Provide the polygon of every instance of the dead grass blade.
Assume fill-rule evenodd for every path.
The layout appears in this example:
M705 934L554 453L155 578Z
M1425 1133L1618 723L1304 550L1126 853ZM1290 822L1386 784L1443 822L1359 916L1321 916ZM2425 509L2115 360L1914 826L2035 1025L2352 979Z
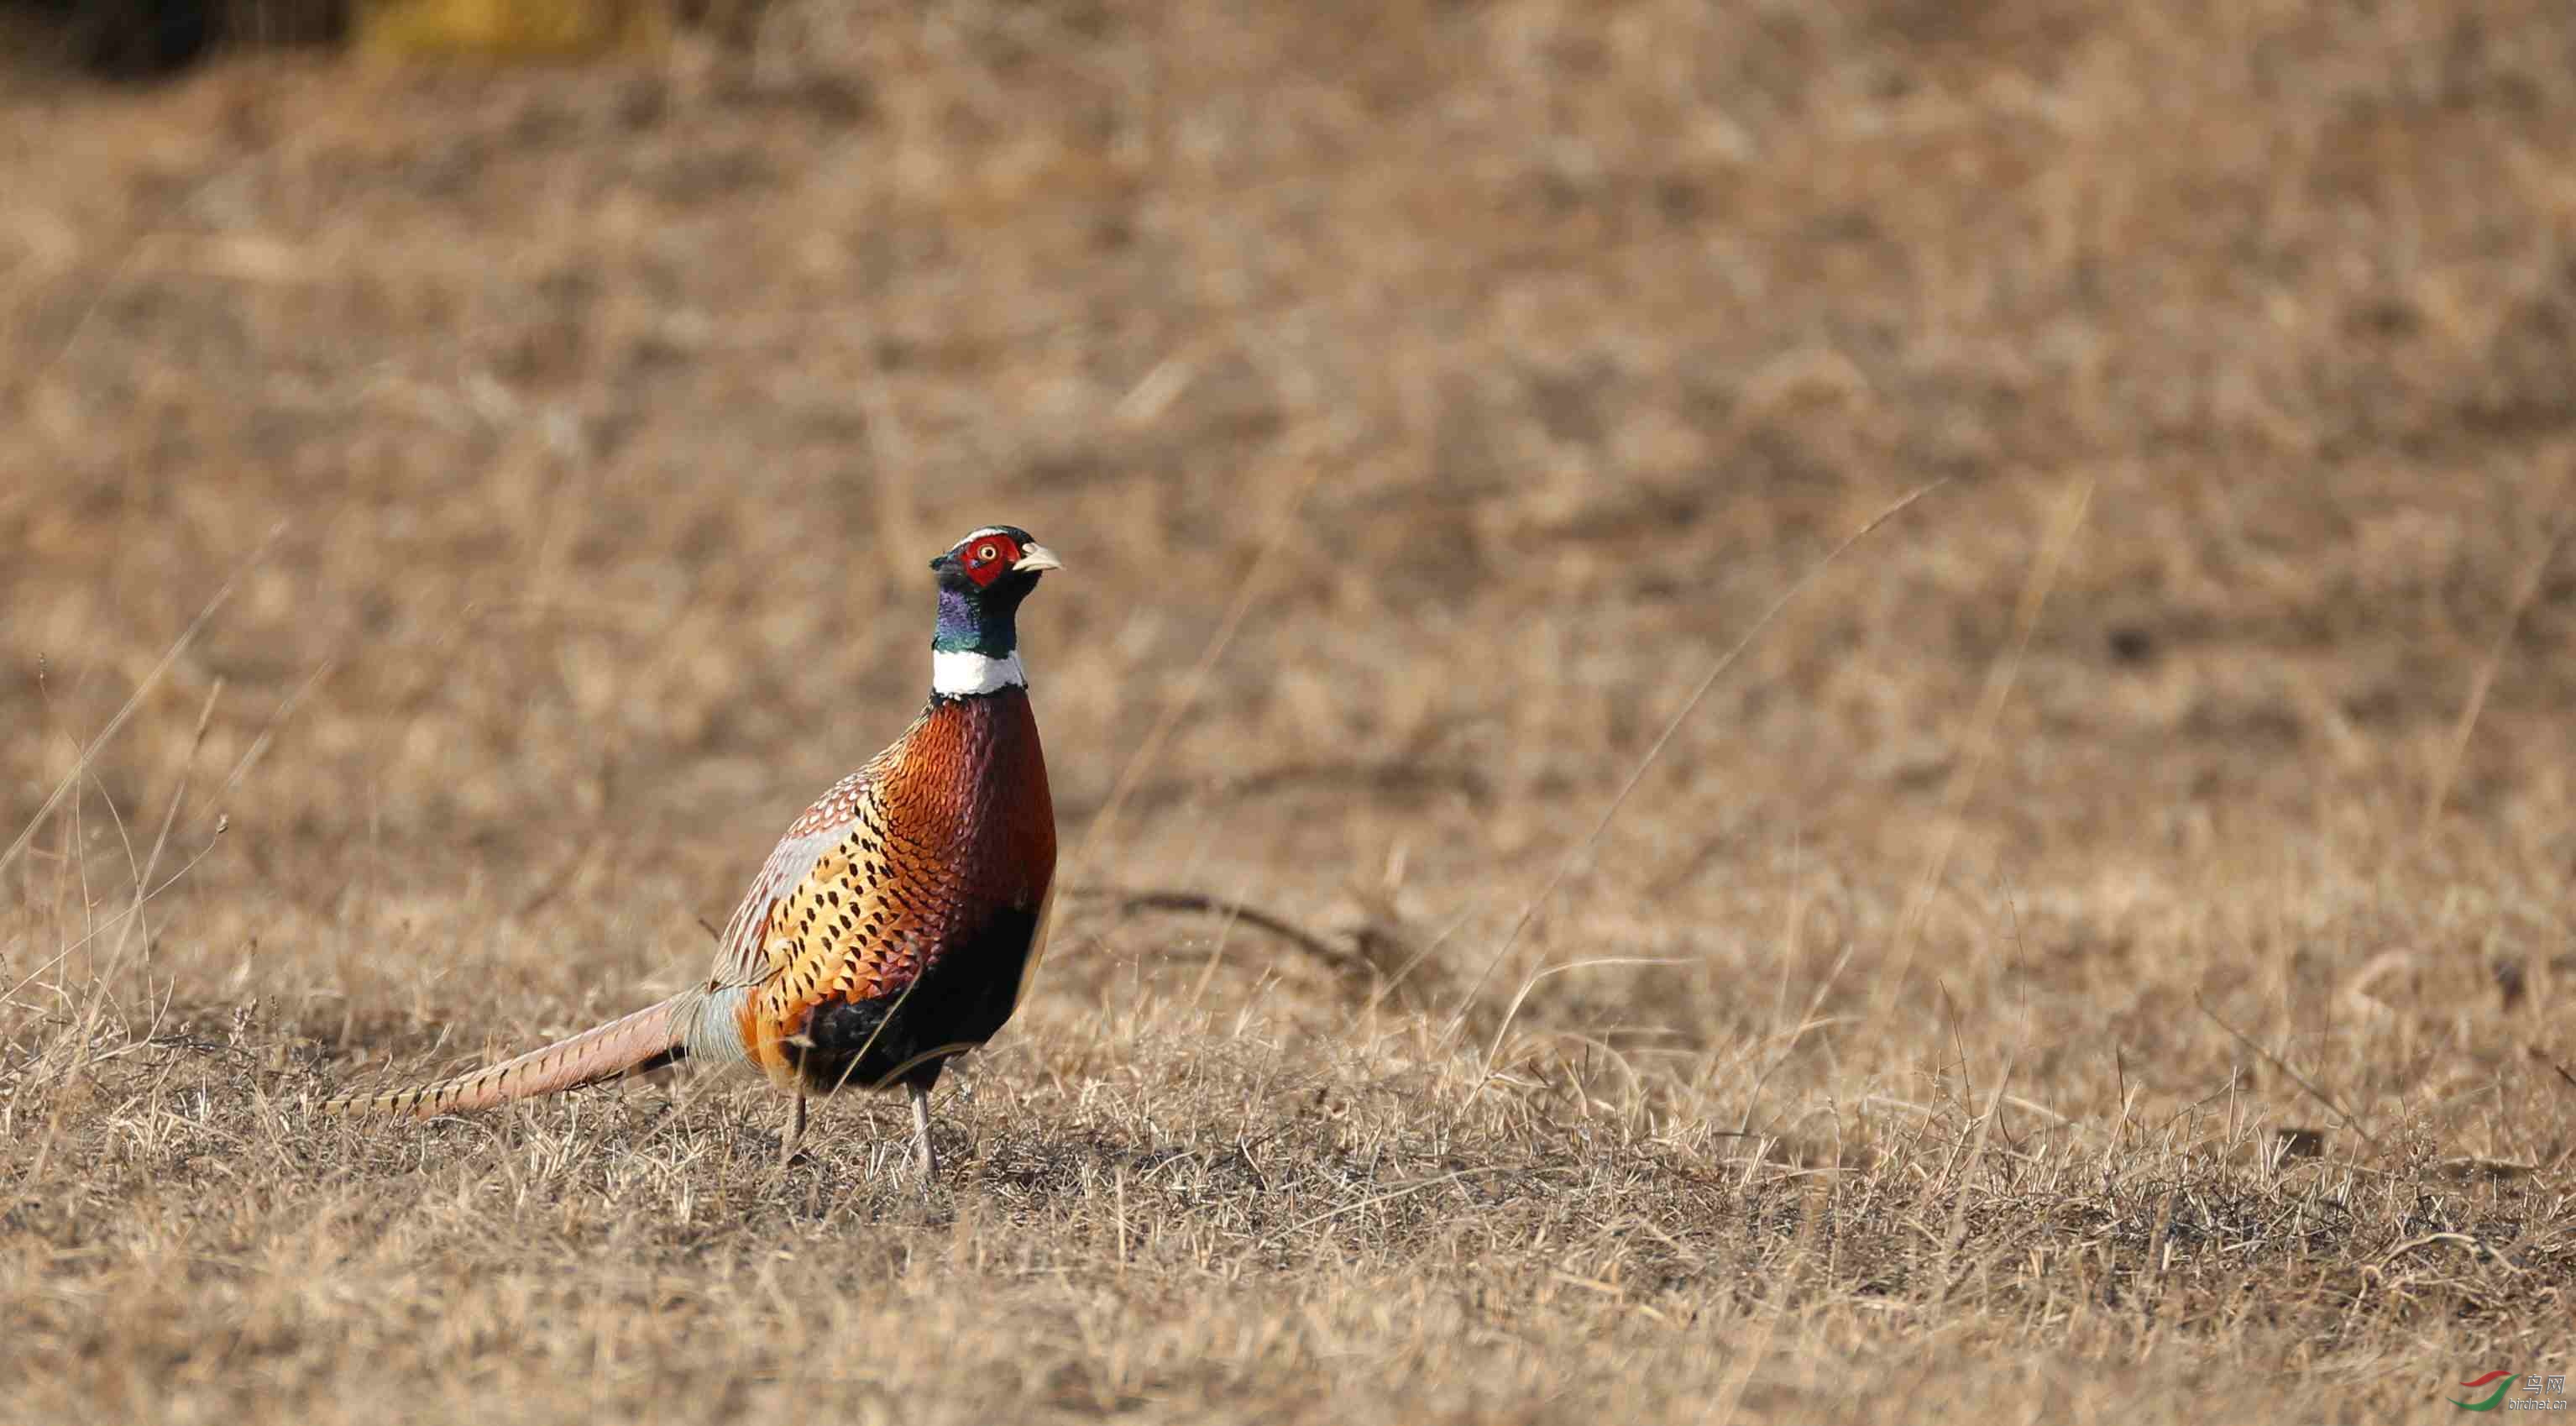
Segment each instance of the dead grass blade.
M140 896L134 904L91 926L47 961L31 970L5 993L0 993L0 1004L12 1000L43 976L68 962L70 957L107 932L122 926L144 906L186 877L209 854L228 828L228 820L219 817L205 845L169 877Z
M1524 907L1507 936L1463 994L1458 1008L1443 1033L1443 1042L1452 1042L1468 1021L1469 1010L1483 986L1517 944L1538 911L1548 903L1575 866L1589 856L1628 799L1680 729L1727 670L1771 624L1782 611L1845 553L1912 505L1949 483L1947 476L1902 495L1821 557L1766 609L1740 639L1720 656L1666 726L1604 809L1590 833L1562 859L1540 891Z
M1305 1230L1342 1217L1464 1179L1511 1172L1528 1172L1500 1166L1456 1170L1352 1201L1298 1221L1272 1234L1269 1240L1274 1245Z
M190 787L212 715L224 689L224 680L218 678L210 689L195 726L178 784L174 789L154 841L135 878L133 912L110 958L108 975L112 976L122 963L136 931L144 929L143 904L151 881L165 852L173 828ZM147 948L150 940L148 933L144 936Z
M2195 1004L2203 1014L2244 1047L2261 1057L2342 1120L2344 1125L2376 1148L2379 1142L2362 1122L2332 1097L2311 1083L2295 1069L2221 1018L2199 997L2195 996Z
M1946 1231L1941 1289L1937 1302L1946 1305L1962 1276L1958 1266L1959 1254L1964 1246L1967 1230L1966 1222L1970 1196L1966 1186L1966 1179L1983 1155L2013 1068L2011 1061L2007 1060L1986 1100L1965 1158L1960 1167L1961 1181L1947 1185L1952 1193L1951 1211Z
M1485 1072L1476 1086L1478 1092L1490 1081L1512 1023L1530 994L1541 980L1578 970L1619 966L1670 967L1686 965L1690 962L1674 958L1624 957L1604 957L1580 960L1535 970L1524 981L1507 1008L1487 1050Z
M1125 765L1098 815L1093 819L1068 867L1059 867L1058 877L1070 883L1074 869L1088 867L1092 851L1104 844L1122 808L1179 723L1199 699L1216 663L1220 660L1264 586L1264 577L1296 526L1296 518L1323 467L1311 463L1270 520L1267 534L1253 563L1237 586L1234 598L1195 665L1173 689L1154 725Z
M271 746L277 734L312 692L337 669L338 660L326 657L302 683L273 712L235 763L207 803L207 810L221 818L224 800L260 760Z
M248 572L262 563L288 525L280 520L241 564L230 574L142 680L106 726L84 748L56 788L5 851L0 851L0 871L5 871L117 733L230 597Z
M1946 785L1937 839L1920 878L1897 922L1895 947L1873 981L1872 1015L1884 1014L1901 988L1919 943L1922 928L1945 877L1967 809L1992 748L1994 727L2011 692L2043 608L2086 517L2094 482L2086 477L2070 490L2061 505L2055 525L2024 585L2015 610L2013 633L2007 650L1990 668L1971 722L1966 751Z
M2511 639L2540 589L2546 571L2576 523L2561 515L2553 532L2519 578L2505 617L2472 680L2469 693L2428 790L2419 836L2429 837L2436 826ZM2553 508L2563 510L2566 487L2576 476L2576 459L2571 459L2569 471L2562 474Z

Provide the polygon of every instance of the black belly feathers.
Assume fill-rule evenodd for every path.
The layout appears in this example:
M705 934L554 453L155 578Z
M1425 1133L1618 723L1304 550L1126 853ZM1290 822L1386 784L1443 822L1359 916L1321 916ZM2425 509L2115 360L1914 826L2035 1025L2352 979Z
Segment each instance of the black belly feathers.
M949 1055L987 1042L1006 1023L1038 927L1036 911L999 907L974 932L958 938L936 962L899 992L854 1001L836 997L815 1006L800 1035L787 1042L787 1056L807 1085L824 1093L842 1087L932 1086Z

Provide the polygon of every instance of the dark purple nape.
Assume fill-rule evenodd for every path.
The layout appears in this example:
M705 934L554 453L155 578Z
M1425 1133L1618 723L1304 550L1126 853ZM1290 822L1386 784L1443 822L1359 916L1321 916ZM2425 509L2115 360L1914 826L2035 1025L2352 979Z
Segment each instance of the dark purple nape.
M1008 580L984 590L943 578L939 588L939 603L932 646L937 651L980 653L993 658L1009 657L1016 648L1015 617L1019 591L1006 588Z

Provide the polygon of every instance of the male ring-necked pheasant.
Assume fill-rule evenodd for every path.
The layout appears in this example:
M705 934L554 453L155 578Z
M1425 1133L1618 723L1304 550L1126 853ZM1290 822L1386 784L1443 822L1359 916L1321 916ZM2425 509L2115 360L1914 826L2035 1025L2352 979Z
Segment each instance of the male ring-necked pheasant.
M982 1045L1007 1022L1042 950L1057 846L1049 786L1017 646L1015 612L1057 558L1015 526L979 528L932 562L938 590L930 703L909 729L874 759L833 786L789 827L723 931L710 977L674 998L495 1066L416 1088L329 1100L331 1111L382 1111L428 1117L569 1089L690 1059L754 1064L795 1100L781 1161L791 1158L804 1130L807 1098L846 1087L903 1088L910 1094L917 1162L926 1182L938 1164L929 1133L928 1095L949 1057Z

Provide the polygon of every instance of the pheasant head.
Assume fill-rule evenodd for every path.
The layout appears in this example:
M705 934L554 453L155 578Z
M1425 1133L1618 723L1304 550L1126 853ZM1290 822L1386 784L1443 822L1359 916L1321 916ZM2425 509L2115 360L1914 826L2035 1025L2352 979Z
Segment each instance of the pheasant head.
M931 562L938 586L938 614L934 629L934 696L951 698L978 696L1025 684L1025 672L1017 653L1016 614L1022 601L1036 586L1043 571L1062 569L1056 556L1016 526L991 526L974 531Z

